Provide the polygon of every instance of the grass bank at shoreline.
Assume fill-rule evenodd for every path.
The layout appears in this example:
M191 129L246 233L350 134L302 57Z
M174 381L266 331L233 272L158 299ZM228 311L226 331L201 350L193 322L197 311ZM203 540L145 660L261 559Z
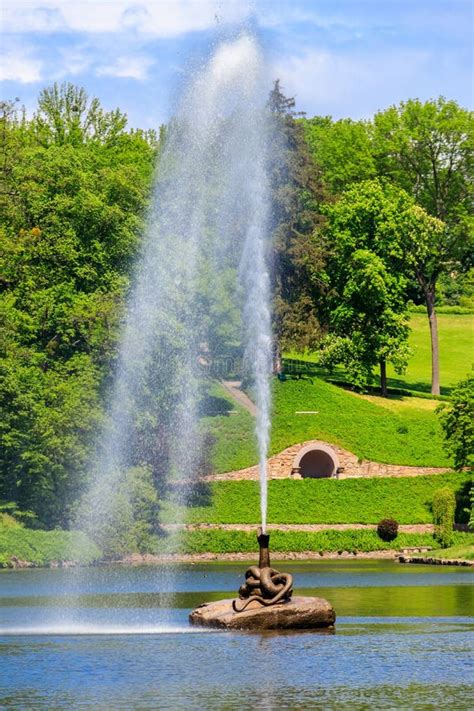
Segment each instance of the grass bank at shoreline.
M70 531L58 530L48 531L28 529L20 525L0 526L0 568L14 567L23 563L29 563L36 567L47 567L62 561L69 561L79 565L89 565L101 559L102 553L98 547L81 531Z
M383 542L374 530L351 529L347 530L303 531L271 531L271 548L274 559L285 558L311 559L331 555L335 557L375 556L392 557L405 549L420 548L433 549L439 547L431 534L402 533L392 542ZM255 559L258 553L254 531L211 529L201 529L177 532L150 540L147 552L125 552L121 557L122 562L133 564L170 561L174 562L198 560L229 559L240 560ZM45 567L58 564L62 561L79 565L86 565L110 562L104 559L96 546L81 532L55 531L51 532L10 529L10 534L7 538L0 529L0 567L26 567L26 562L36 567ZM465 548L474 544L474 534L455 532L454 543Z

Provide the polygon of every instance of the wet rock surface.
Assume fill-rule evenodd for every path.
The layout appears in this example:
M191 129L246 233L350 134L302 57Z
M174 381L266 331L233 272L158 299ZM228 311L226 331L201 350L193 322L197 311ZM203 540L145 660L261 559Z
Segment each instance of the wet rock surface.
M323 598L294 596L290 601L265 607L255 601L251 602L243 612L235 612L232 606L233 599L226 599L215 602L204 603L190 613L189 622L194 625L223 629L252 630L324 629L333 628L336 617L334 610L329 602Z

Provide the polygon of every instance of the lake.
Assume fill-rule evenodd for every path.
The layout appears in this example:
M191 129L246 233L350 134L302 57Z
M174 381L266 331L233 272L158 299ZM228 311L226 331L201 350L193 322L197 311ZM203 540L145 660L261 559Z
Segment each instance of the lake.
M182 566L10 570L0 571L0 707L8 709L63 709L78 708L117 709L363 709L388 707L411 708L472 708L473 615L474 611L473 572L468 568L401 565L391 561L361 560L325 560L275 563L275 567L295 575L295 594L326 596L337 610L336 633L246 633L197 630L188 626L187 613L200 602L233 596L243 579L246 563L210 563Z

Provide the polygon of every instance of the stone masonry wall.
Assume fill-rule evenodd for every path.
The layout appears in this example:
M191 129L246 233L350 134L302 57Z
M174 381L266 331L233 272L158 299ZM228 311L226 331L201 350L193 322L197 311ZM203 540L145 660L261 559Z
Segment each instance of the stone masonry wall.
M334 445L317 440L313 440L294 445L271 457L268 461L268 475L270 479L288 478L292 476L293 463L299 451L304 447L322 444L332 449L337 455L339 462L339 470L337 478L341 479L363 477L400 477L438 474L449 470L448 468L422 467L382 464L366 460L360 460L350 452ZM244 469L217 475L209 475L204 479L220 480L237 479L258 480L258 467L254 466Z

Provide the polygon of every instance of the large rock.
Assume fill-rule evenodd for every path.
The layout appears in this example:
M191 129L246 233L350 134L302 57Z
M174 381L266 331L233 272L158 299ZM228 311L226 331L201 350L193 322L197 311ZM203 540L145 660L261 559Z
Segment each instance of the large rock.
M293 597L290 601L266 607L261 606L257 601L253 601L243 612L234 612L232 605L232 599L226 599L215 602L204 603L190 613L189 620L190 624L223 629L250 630L261 630L314 629L333 628L336 617L334 610L327 600L315 597Z

